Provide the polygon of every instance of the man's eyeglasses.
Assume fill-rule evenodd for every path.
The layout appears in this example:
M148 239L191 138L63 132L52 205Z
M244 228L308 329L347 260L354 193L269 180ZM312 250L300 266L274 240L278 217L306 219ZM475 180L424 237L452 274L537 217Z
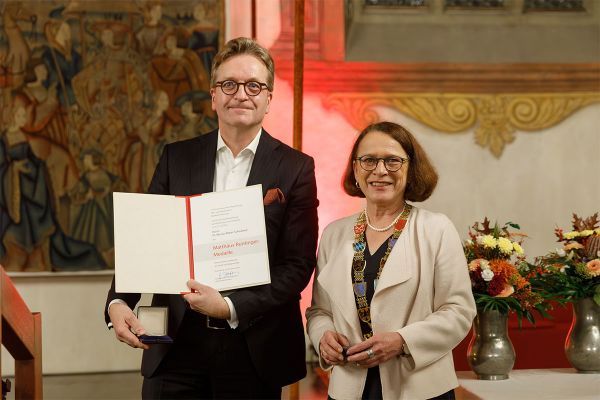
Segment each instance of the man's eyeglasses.
M264 83L254 81L242 82L238 82L231 80L226 80L224 81L216 82L215 86L220 87L223 93L227 95L233 95L237 93L239 89L239 86L243 86L245 93L249 96L256 96L260 94L263 89L268 89L268 86Z
M372 171L376 169L380 161L383 161L384 166L388 172L395 172L399 170L403 165L409 161L409 158L396 157L380 158L368 156L363 156L355 158L362 168L367 171Z

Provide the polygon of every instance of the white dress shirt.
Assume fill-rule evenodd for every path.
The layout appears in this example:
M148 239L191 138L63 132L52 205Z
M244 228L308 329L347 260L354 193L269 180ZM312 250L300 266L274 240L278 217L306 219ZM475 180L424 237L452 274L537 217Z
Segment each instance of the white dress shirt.
M252 141L234 158L232 151L227 146L219 133L217 144L217 149L215 167L215 171L213 187L213 191L217 192L221 191L241 188L246 186L250 171L262 131L262 128Z
M262 131L262 128L253 140L241 151L234 157L232 152L221 137L220 130L218 136L214 178L213 185L213 191L217 192L227 190L236 189L246 186L254 158ZM239 323L234 305L226 295L224 298L230 309L230 318L228 322L231 328L236 329Z
M214 192L240 188L246 186L254 158L263 129L260 129L254 139L235 157L224 141L219 131L218 136L213 187ZM224 298L230 310L230 318L228 322L231 328L236 329L239 323L234 305L226 295ZM117 303L126 304L122 299L114 299L109 303L108 310L112 304ZM108 323L109 328L112 327L112 323Z

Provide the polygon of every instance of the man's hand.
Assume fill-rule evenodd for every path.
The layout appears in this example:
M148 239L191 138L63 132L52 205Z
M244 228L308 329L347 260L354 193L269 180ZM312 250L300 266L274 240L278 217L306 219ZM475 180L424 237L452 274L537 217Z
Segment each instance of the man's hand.
M183 295L184 299L188 302L192 310L214 318L227 320L231 318L229 307L224 299L218 291L209 286L204 285L194 280L189 280L186 285L191 289L195 290L196 292Z
M109 309L109 316L114 328L115 334L118 340L125 343L134 348L149 349L149 346L141 342L136 335L140 335L145 334L145 330L131 309L127 305L119 303L113 303Z

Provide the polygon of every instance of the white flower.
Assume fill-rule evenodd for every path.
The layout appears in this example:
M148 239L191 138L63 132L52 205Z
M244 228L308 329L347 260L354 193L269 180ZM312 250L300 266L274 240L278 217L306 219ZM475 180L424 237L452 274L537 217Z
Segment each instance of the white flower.
M484 281L488 282L492 280L494 276L494 274L492 270L488 268L489 269L483 269L481 275L484 280Z
M561 257L564 257L566 254L565 250L561 248L559 250L558 247L556 250L556 254Z
M564 274L566 274L566 270L571 267L568 265L564 265L560 268L560 272Z
M466 241L465 239L465 244L469 246L473 245L473 241L471 239L467 239Z
M490 269L489 261L484 259L481 259L480 263L480 267L482 270L486 270Z

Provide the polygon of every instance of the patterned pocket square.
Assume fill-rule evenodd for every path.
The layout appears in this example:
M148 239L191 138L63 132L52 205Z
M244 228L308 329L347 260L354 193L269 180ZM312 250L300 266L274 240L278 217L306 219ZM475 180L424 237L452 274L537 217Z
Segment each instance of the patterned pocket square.
M285 203L285 197L281 190L278 188L274 188L272 189L268 189L264 197L263 202L264 206L271 205L269 204L277 203L281 204Z

